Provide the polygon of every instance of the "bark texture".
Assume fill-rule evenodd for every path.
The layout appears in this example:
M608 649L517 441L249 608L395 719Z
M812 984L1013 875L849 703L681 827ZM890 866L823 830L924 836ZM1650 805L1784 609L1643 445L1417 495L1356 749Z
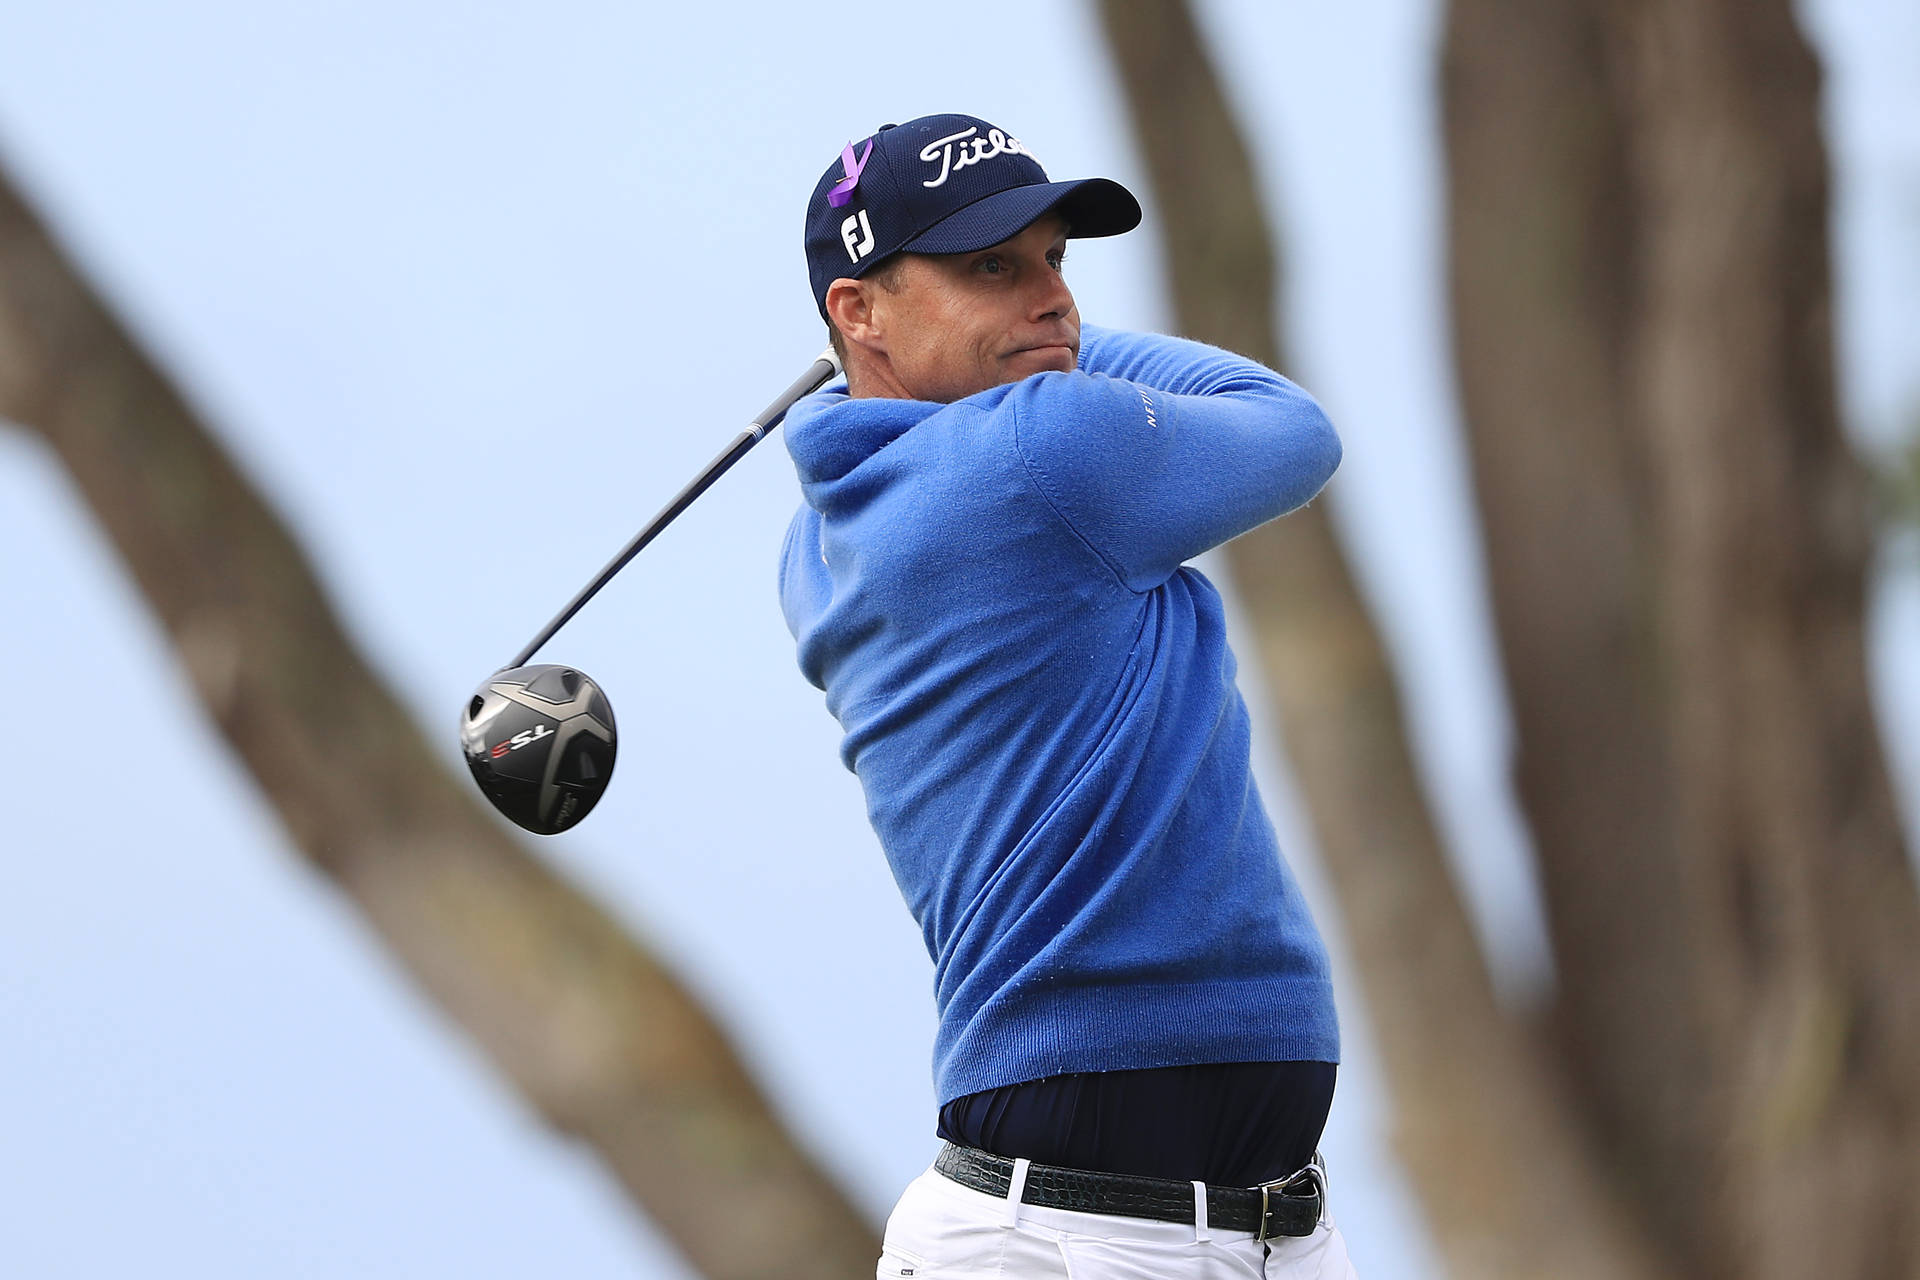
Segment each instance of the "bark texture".
M4 177L0 175L0 415L43 437L61 459L167 632L210 717L268 796L297 849L348 897L403 969L555 1128L586 1141L637 1203L705 1276L847 1277L872 1271L879 1238L775 1118L720 1030L666 970L601 908L507 836L469 788L441 768L412 722L347 639L298 546L178 393L104 306Z
M1237 594L1253 621L1263 670L1320 848L1335 885L1394 1098L1396 1142L1451 1271L1461 1277L1635 1277L1657 1274L1589 1153L1533 1037L1500 1011L1418 781L1394 678L1378 633L1333 534L1322 502L1238 539L1227 550ZM1273 229L1259 199L1248 152L1186 3L1179 0L1104 0L1099 8L1152 184L1180 331L1280 367Z
M1518 785L1537 842L1558 968L1562 1043L1617 1181L1689 1276L1920 1277L1920 1006L1906 987L1920 967L1920 902L1901 840L1866 683L1862 620L1871 515L1866 483L1838 428L1829 317L1827 161L1819 130L1819 71L1786 1L1451 0L1444 73L1455 333L1498 620L1519 737Z

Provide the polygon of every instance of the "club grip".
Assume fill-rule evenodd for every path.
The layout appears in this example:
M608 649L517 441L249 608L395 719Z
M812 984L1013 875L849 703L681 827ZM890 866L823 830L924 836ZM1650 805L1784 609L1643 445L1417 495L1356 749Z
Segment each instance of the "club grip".
M749 429L754 435L756 442L777 426L796 402L817 390L842 371L842 364L830 346L806 371L750 423Z

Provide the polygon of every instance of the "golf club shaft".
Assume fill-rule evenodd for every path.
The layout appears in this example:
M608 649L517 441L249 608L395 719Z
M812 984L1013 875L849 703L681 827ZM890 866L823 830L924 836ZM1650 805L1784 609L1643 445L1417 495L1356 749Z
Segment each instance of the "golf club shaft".
M746 453L780 423L795 402L817 390L842 370L838 358L830 348L817 359L808 370L757 416L741 434L678 493L503 670L526 665L534 654L632 559Z

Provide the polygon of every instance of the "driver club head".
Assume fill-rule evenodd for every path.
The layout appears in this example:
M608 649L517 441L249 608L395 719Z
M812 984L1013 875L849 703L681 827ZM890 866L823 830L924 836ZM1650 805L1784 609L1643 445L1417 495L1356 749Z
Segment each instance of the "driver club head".
M479 787L496 809L522 828L543 835L557 834L577 824L591 811L610 781L615 759L616 731L610 704L598 686L582 672L567 666L540 664L502 670L484 680L466 706L460 726L463 753Z

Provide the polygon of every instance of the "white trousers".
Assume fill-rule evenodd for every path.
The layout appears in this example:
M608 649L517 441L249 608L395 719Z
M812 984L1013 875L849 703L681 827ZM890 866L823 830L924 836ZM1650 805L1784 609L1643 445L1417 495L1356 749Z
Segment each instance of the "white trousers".
M1310 1237L1276 1237L1262 1244L1249 1232L1210 1229L1203 1224L1184 1224L1036 1207L965 1188L931 1168L907 1187L887 1223L877 1280L1353 1280L1357 1280L1342 1239L1329 1216Z

